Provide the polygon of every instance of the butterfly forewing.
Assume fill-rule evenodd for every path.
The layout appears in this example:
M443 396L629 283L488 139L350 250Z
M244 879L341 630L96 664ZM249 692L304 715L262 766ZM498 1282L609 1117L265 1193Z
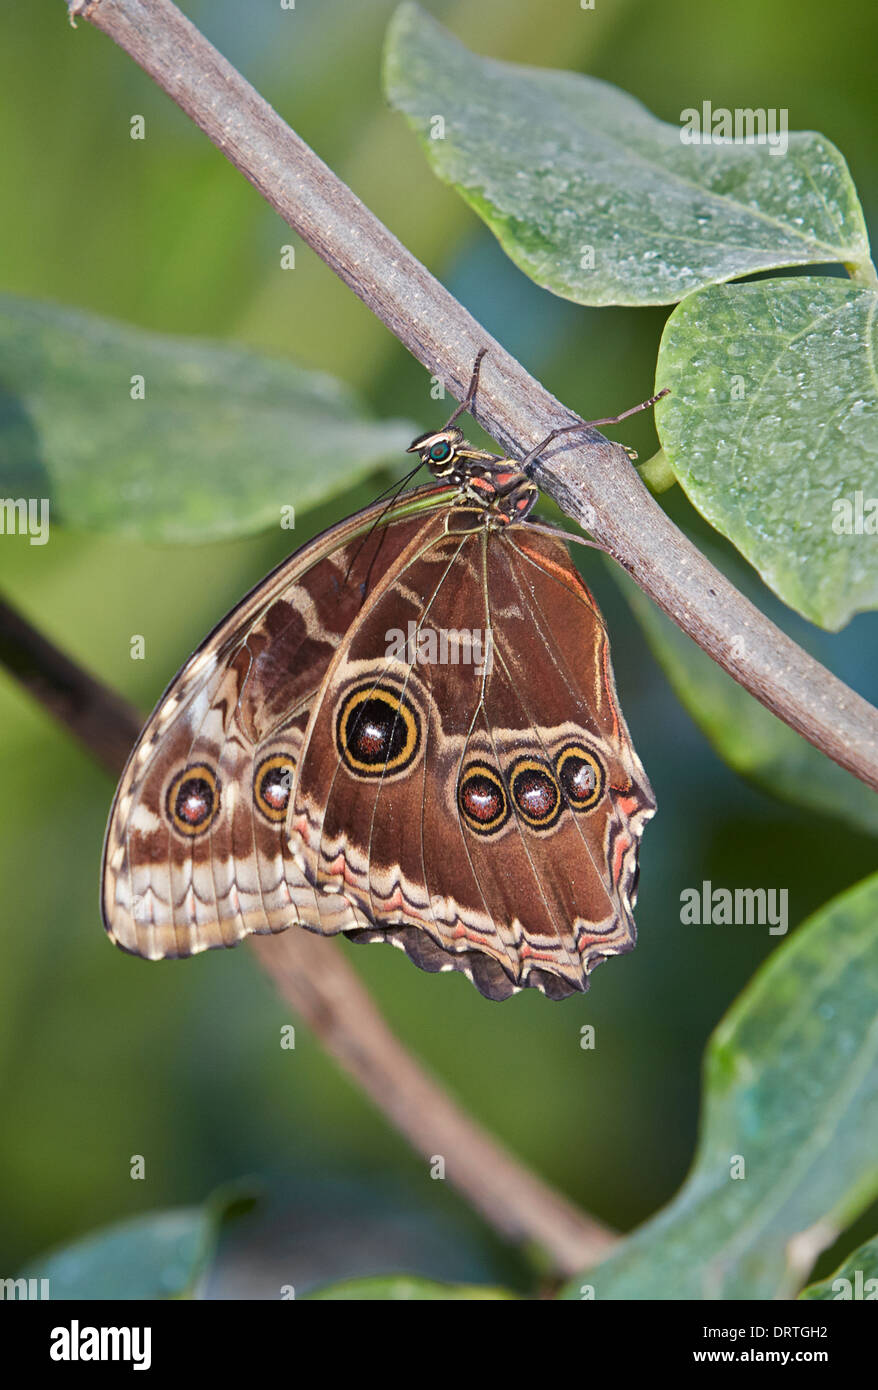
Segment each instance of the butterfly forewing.
M228 616L182 669L156 707L134 748L116 794L105 840L102 903L107 932L125 949L152 958L189 955L211 947L233 945L251 932L273 932L304 920L332 932L357 925L359 915L349 901L316 894L294 862L285 825L310 710L333 653L368 595L379 553L385 564L423 522L399 522L393 531L367 531L380 506L327 532L284 563Z

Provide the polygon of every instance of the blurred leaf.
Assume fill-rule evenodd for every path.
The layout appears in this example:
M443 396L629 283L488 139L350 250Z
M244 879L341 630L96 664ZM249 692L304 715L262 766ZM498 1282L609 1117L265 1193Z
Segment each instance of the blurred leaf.
M158 335L82 313L9 296L0 296L0 489L6 496L49 497L53 523L160 541L207 540L247 534L280 524L282 506L303 510L329 498L401 453L419 429L405 422L369 420L348 391L332 378L237 347ZM145 378L145 399L131 400L131 377Z
M214 1192L202 1206L184 1207L151 1213L109 1226L32 1262L19 1277L49 1280L51 1300L68 1299L163 1299L192 1297L198 1282L213 1259L221 1226L252 1206L255 1199L253 1189L243 1184L230 1184Z
M416 5L403 4L389 26L384 85L390 102L407 116L438 176L452 185L488 224L511 259L537 283L564 297L589 305L673 303L698 287L774 267L832 262L869 267L869 249L862 211L844 159L828 140L816 133L793 133L784 158L773 157L768 144L683 144L680 127L657 120L640 102L608 83L572 73L530 68L476 57Z
M848 1299L860 1299L873 1300L878 1299L878 1236L862 1245L849 1255L827 1279L810 1285L800 1292L799 1299L821 1301ZM867 1287L870 1280L871 1286Z
M878 834L878 795L852 774L839 766L770 712L661 612L623 571L613 565L613 574L647 637L650 648L663 669L674 692L720 756L732 768L774 795L823 814L836 816L859 830Z
M651 457L644 462L637 465L637 471L641 479L654 494L660 494L672 488L676 482L676 478L667 461L663 449L659 448Z
M675 1199L604 1261L570 1282L562 1296L581 1299L583 1285L591 1285L598 1299L750 1299L790 1297L815 1258L878 1192L878 880L877 874L829 903L796 931L760 969L711 1037L705 1058L702 1130L693 1168ZM731 1178L734 1163L746 1164L744 1178Z
M451 1301L514 1300L518 1297L514 1292L499 1287L486 1285L453 1285L421 1278L400 1275L355 1279L339 1282L310 1293L306 1297L310 1300L392 1301Z
M803 277L708 289L689 298L670 315L661 341L656 384L672 390L655 412L666 458L691 501L710 523L731 540L781 599L808 619L833 631L843 626L855 612L878 606L878 395L875 368L877 293L838 279ZM840 532L849 507L852 534Z

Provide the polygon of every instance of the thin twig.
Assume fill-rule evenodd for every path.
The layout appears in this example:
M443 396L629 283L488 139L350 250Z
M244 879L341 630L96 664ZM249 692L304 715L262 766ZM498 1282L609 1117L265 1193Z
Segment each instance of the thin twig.
M425 1160L442 1155L447 1178L503 1237L539 1244L562 1274L573 1274L598 1258L614 1239L610 1229L585 1214L519 1162L453 1100L394 1036L337 944L295 927L276 936L251 938L251 946L282 997L307 1022L321 1042ZM106 769L118 777L143 724L141 714L63 654L16 611L0 599L0 660L50 713L81 740Z
M103 766L118 777L144 722L135 708L85 672L42 635L19 613L0 598L0 661L39 702L61 723L80 739Z
M430 371L441 377L460 399L478 349L489 347L475 414L490 434L518 456L572 416L510 356L382 225L169 0L67 0L71 19L83 18L110 36L165 90L288 223L295 229ZM624 450L592 429L578 445L566 445L538 470L539 484L621 562L639 585L678 625L762 703L838 763L878 790L878 712L795 644L729 583L674 526L637 477Z
M442 1156L447 1177L496 1231L514 1241L535 1241L549 1253L560 1270L575 1274L604 1254L615 1238L610 1228L588 1217L519 1162L461 1108L395 1037L340 950L327 941L302 930L291 930L277 937L253 937L251 946L285 998L317 1033L323 1046L340 1062L418 1153L429 1160Z

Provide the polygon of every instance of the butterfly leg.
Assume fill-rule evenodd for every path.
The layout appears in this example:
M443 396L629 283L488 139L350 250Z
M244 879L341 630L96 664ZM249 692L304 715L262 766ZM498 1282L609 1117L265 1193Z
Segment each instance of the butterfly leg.
M669 393L669 388L664 388L662 391L633 407L615 416L580 422L553 430L536 446L530 450L520 465L522 472L529 473L536 459L554 440L562 436L585 428L616 424L636 413L650 408Z
M587 426L595 426L615 424L635 414L650 408L670 393L670 388L663 388L660 392L614 417L610 417L584 422Z

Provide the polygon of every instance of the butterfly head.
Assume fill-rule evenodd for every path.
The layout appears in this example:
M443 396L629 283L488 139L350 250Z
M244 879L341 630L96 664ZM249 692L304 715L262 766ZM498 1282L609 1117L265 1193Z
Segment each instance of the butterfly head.
M462 431L453 426L431 433L427 433L415 439L406 452L419 454L422 465L427 467L436 478L441 480L450 479L457 482L461 467L461 446L465 443Z

